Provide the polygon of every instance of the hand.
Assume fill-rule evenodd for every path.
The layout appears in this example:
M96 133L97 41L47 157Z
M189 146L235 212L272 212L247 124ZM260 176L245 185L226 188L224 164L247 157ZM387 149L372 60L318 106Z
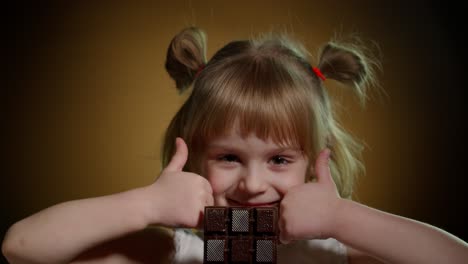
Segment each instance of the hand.
M325 149L320 152L315 165L315 169L317 177L317 181L303 184L293 187L288 191L282 200L280 206L280 215L279 219L280 239L281 243L288 243L292 240L301 240L318 238L323 239L331 237L334 226L334 218L340 199L336 186L331 176L328 161L329 163L330 149Z
M157 181L148 187L149 198L152 203L151 207L152 212L150 214L153 219L149 220L153 223L173 227L200 227L203 221L204 206L213 206L212 188L208 181L200 175L182 171L188 157L188 149L186 144L182 138L176 138L176 150L170 162L162 172Z

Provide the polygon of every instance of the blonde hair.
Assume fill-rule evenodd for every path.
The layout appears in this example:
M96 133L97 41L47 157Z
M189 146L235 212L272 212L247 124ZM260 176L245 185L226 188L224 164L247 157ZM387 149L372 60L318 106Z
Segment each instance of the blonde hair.
M172 120L166 132L162 150L162 162L163 168L168 164L175 150L174 145L175 137L182 137L188 145L190 155L184 170L200 173L202 169L200 165L208 140L228 133L235 124L243 136L253 133L260 138L265 140L269 138L278 144L301 148L312 164L320 150L328 146L332 151L330 166L333 177L341 197L351 198L354 178L365 171L360 158L362 146L345 131L337 121L327 92L321 80L317 77L307 59L308 52L302 45L283 34L266 34L256 39L229 42L207 62L206 57L206 34L195 26L185 29L175 36L169 47L167 55L166 68L171 77L175 80L177 88L182 92L194 84L191 94ZM367 84L372 83L374 63L355 46L329 42L322 48L318 67L326 78L337 80L353 87L361 101L365 101ZM197 75L198 70L204 66L203 70ZM309 175L308 180L313 179L314 175Z

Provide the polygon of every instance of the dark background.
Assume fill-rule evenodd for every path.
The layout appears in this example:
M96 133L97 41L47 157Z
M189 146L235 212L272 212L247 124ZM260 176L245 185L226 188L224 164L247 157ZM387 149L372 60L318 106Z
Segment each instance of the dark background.
M172 1L168 4L156 1L137 4L108 2L53 3L21 3L4 7L5 81L2 89L3 163L1 175L2 211L0 239L13 223L44 208L63 201L113 193L148 184L154 181L160 169L159 148L163 131L185 97L179 97L163 67L168 43L179 30L192 23L206 30L208 37L208 57L228 42L272 29L293 32L315 56L317 48L337 32L356 32L380 45L384 71L379 74L380 82L388 96L370 102L362 111L350 94L342 91L332 82L328 82L331 92L343 102L343 124L368 146L363 154L368 172L359 182L354 199L373 207L428 223L467 240L466 219L462 214L466 211L465 134L465 50L461 40L464 35L462 8L449 2L403 1L244 1L227 2L209 1Z

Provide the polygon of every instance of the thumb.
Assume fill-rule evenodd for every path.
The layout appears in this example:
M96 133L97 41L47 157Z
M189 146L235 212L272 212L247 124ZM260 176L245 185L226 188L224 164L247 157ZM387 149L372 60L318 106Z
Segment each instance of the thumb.
M287 239L284 234L280 232L279 237L279 241L281 244L286 245L291 243L291 240Z
M177 137L175 142L176 146L176 149L174 154L171 160L164 170L174 172L178 171L182 171L182 170L186 163L188 156L188 148L185 142L182 138L178 137Z
M283 218L281 216L278 222L279 236L279 241L280 243L285 245L290 243L291 241L291 240L287 238L285 229L285 222Z
M329 166L329 162L331 151L329 148L324 148L319 154L316 161L315 168L316 175L318 183L332 183L333 185L333 180L331 174Z

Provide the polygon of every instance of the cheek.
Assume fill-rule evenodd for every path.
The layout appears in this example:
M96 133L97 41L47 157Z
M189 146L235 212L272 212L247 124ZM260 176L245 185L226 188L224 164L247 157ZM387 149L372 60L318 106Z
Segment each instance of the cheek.
M304 183L303 179L302 181L301 181L296 178L292 177L281 177L281 179L279 179L277 184L275 185L279 187L277 189L283 194L284 194L290 189L293 187Z
M277 183L276 185L278 190L283 194L284 194L291 188L295 186L300 185L305 183L306 173L306 167L302 166L290 172L289 171L287 175L279 175L281 176L277 178Z
M206 177L208 181L209 181L213 191L213 194L216 195L222 194L224 193L234 185L235 185L236 179L235 174L232 172L221 170L213 169L209 169L207 170L206 171Z
M209 179L213 192L214 195L218 195L224 193L228 188L228 187L225 181L222 180L221 177L213 177Z

